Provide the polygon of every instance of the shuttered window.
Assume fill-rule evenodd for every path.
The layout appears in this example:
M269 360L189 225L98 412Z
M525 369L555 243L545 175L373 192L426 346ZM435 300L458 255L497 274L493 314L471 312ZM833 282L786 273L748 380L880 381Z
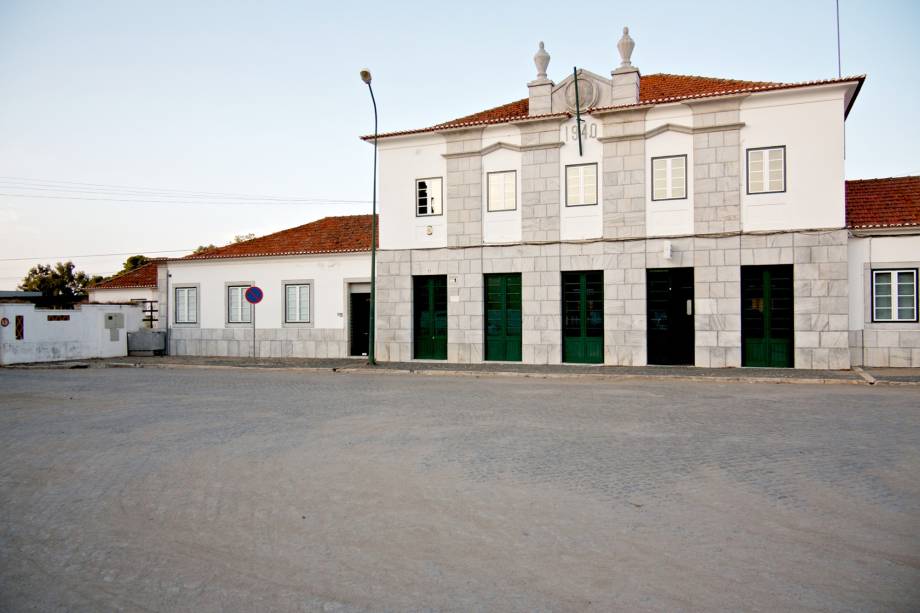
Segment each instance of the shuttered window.
M245 292L251 286L246 285L242 286L228 286L228 323L251 323L251 305L245 298Z
M785 191L785 147L755 148L747 150L748 188L748 194L780 192Z
M909 269L905 270L872 270L873 286L873 321L880 322L910 322L917 321L917 269Z
M652 177L653 183L652 200L662 200L683 199L687 198L687 155L652 158Z
M488 193L487 210L491 212L500 211L516 210L516 171L506 171L504 172L494 172L488 173Z
M566 166L566 206L597 205L597 164L589 164Z
M175 289L175 323L180 324L197 323L197 305L198 299L196 287L179 287Z
M310 310L310 296L311 288L310 284L289 284L285 286L286 303L285 304L285 323L309 323L311 315Z

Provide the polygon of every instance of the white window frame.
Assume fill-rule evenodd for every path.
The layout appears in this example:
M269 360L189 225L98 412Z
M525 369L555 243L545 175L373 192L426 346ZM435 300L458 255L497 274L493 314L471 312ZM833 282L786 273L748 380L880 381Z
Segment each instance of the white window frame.
M651 157L651 201L684 200L688 198L688 157L686 153L681 155L676 155L655 157ZM683 162L683 180L682 182L683 196L674 196L675 188L673 168L674 160L681 159ZM664 164L665 178L665 197L656 197L656 163L660 163Z
M252 324L252 305L245 299L245 291L254 284L250 282L229 282L225 284L225 323L228 325L243 325L248 326ZM240 319L234 319L234 315L232 307L231 293L235 291L239 293L240 307L238 315Z
M178 285L173 287L173 324L179 326L194 326L198 324L199 320L200 300L199 287L196 285ZM186 295L184 313L179 308L180 303L179 299L180 291ZM188 295L194 295L195 301L195 309L188 309Z
M415 180L414 200L415 204L415 213L417 217L422 217L439 216L443 214L443 181L442 177L429 177L425 178L420 178ZM428 212L421 213L419 204L420 200L419 192L420 182L426 182L437 181L437 194L432 197L430 183L425 185L427 202L426 205Z
M871 270L871 322L876 323L916 323L918 319L918 293L917 289L918 272L917 268L881 268ZM899 294L898 290L899 284L897 280L901 273L909 273L912 278L912 318L901 318L899 314L900 308L898 304ZM889 297L891 302L889 308L891 312L891 318L878 318L878 297L876 277L880 274L889 274L891 280Z
M487 172L487 212L502 212L513 211L517 209L517 182L515 170L505 171ZM496 193L493 193L493 179L500 183L496 187ZM508 192L509 185L511 189L510 194L510 207L508 202L509 190Z
M776 193L785 193L787 185L787 158L785 145L774 146L750 148L746 149L746 190L748 195L752 195ZM782 155L782 159L781 178L782 184L780 189L770 189L769 162L769 154L773 151L781 151ZM753 153L760 153L762 156L761 162L762 166L761 171L761 185L762 189L756 191L752 191L751 184L751 158Z
M588 206L593 206L598 204L598 163L594 163L574 164L565 166L565 207ZM578 197L575 202L570 201L569 186L570 181L569 174L570 169L581 169L578 176L579 188L580 186ZM593 167L594 173L593 198L588 197L591 195L586 188L584 177L584 169L588 167Z
M282 320L285 325L292 326L302 326L311 325L313 321L313 307L314 303L313 290L313 280L289 280L283 282L282 294L283 298L283 315ZM302 320L297 319L293 320L289 318L288 301L288 288L293 287L308 287L307 308L307 320ZM298 291L298 307L299 309L301 297Z

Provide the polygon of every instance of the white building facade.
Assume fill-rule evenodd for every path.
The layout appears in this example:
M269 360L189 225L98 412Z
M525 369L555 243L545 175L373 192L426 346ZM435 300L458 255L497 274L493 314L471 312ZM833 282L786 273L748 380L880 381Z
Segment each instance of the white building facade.
M430 128L379 135L380 243L377 298L378 360L442 359L455 362L518 361L537 364L598 363L613 365L684 364L706 367L769 366L842 370L851 366L852 307L849 233L845 218L844 122L864 77L799 84L756 83L661 74L644 76L630 63L633 41L626 31L619 44L621 63L607 78L582 69L557 84L545 77L549 58L542 46L535 57L537 72L527 99Z

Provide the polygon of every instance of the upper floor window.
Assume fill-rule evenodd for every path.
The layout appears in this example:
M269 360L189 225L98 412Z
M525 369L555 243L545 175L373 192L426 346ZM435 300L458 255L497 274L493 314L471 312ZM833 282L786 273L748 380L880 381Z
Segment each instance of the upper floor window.
M687 156L683 155L652 158L652 167L653 183L652 200L687 199Z
M251 286L245 285L239 285L235 286L228 286L228 323L251 323L251 316L250 304L245 298L245 292Z
M566 206L597 205L597 163L592 164L586 164L566 166Z
M286 284L285 287L286 300L285 305L285 323L310 323L310 294L311 286L307 283L299 283L297 284Z
M428 178L416 180L416 216L424 216L441 215L443 210L442 201L442 179L438 177L436 178Z
M516 209L516 171L506 171L504 172L492 172L487 174L488 179L487 206L487 211L508 211Z
M747 176L748 194L784 192L786 188L785 146L747 149Z
M177 287L175 290L175 323L180 324L190 324L197 323L197 315L198 291L196 287Z
M917 321L917 269L902 269L898 270L872 270L873 304L873 322L912 322Z

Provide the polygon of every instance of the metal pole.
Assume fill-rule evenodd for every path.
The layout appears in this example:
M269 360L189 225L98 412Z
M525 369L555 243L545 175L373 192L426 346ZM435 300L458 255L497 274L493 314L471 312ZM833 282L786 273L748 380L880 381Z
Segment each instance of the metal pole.
M836 19L837 41L837 48L838 70L838 78L842 78L841 53L840 30L839 0L836 0Z
M253 359L256 360L256 335L255 312L255 304L250 304L251 312L252 327L253 349L252 347L253 355Z
M376 279L376 228L377 224L376 211L376 183L377 151L378 117L376 103L371 83L367 82L374 110L374 143L372 205L371 257L371 285L369 313L369 340L368 363L372 365L376 365L375 354L375 301Z
M578 88L578 84L577 67L573 67L574 84L576 107L576 126L578 138L579 150L580 158L583 154L581 127L582 121L580 117L580 104Z

